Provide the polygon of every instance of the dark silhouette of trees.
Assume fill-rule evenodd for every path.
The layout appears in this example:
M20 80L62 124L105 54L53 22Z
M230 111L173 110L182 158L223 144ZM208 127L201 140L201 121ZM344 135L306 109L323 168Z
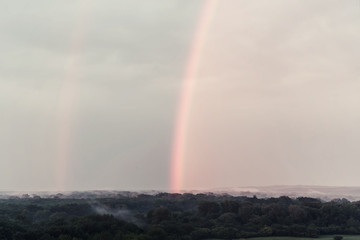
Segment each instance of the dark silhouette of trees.
M218 203L216 202L207 201L203 201L199 203L198 207L198 211L201 216L208 217L214 217L218 215L220 211L220 207Z
M254 237L279 236L317 237L323 235L360 234L360 202L350 202L343 199L327 202L311 198L301 198L293 199L286 197L263 199L242 197L222 196L211 194L165 194L151 195L124 196L92 200L76 199L63 199L59 197L50 199L25 197L0 200L0 239L29 240L57 240L61 239L82 240L110 239L121 240L127 239L144 240L160 240L177 239L181 240L202 239L234 239ZM107 210L101 214L96 209L100 206Z

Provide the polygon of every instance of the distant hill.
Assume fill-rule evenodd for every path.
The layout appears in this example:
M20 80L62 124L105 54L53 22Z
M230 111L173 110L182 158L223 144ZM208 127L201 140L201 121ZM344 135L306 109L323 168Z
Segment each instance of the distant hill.
M308 197L317 198L325 201L329 201L335 199L342 199L344 198L350 201L360 201L360 187L323 186L307 186L303 185L293 186L280 185L278 186L265 186L243 187L225 188L207 189L184 191L181 193L191 193L195 194L200 193L212 193L218 195L245 196L247 197L268 198L273 197L288 196L292 198L303 197ZM93 191L81 191L53 192L50 191L46 192L30 192L0 191L0 199L17 198L41 198L84 199L109 198L135 197L140 194L153 195L166 191L153 190L141 191L125 191L95 190Z
M360 187L352 187L330 186L307 186L303 185L293 186L279 185L281 186L271 186L249 187L228 188L212 189L211 192L222 194L227 194L235 196L252 196L256 195L256 197L261 198L277 197L284 196L288 196L292 198L301 197L307 197L318 198L327 201L334 199L340 199L345 198L351 201L360 201Z

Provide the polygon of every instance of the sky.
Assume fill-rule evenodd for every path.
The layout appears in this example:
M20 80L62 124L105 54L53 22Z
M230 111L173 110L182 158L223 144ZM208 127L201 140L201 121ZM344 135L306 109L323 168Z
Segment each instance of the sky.
M360 66L360 2L356 0L236 0L214 1L166 0L149 1L141 0L74 0L56 1L36 0L32 1L0 1L0 190L28 191L51 190L171 190L172 158L186 72L192 59L197 33L203 31L195 67L193 71L193 86L189 102L182 150L181 190L247 186L282 185L319 185L360 186L360 151L358 145L360 141ZM204 27L201 23L207 4L213 4L214 8Z

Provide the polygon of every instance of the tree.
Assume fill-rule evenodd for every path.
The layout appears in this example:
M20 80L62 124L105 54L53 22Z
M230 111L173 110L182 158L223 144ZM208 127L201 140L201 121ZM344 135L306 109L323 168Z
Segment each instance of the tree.
M166 233L162 228L158 227L153 227L148 230L147 235L151 237L151 239L158 240L164 240L166 237Z
M262 228L259 233L260 233L261 236L271 236L273 233L273 231L271 227L270 226L266 226Z
M164 221L170 220L171 216L171 212L165 207L159 207L155 209L150 211L147 216L151 223L156 224L160 223Z
M238 203L234 201L231 201L227 200L223 202L222 201L221 205L223 213L231 212L232 213L237 213L239 208L239 203Z
M211 216L213 216L219 214L220 210L220 207L218 203L214 202L206 201L204 201L199 203L198 208L199 214L206 217Z
M219 220L224 223L232 223L236 224L236 214L229 212L227 212L225 213L220 216L219 216L218 220Z
M200 228L196 230L192 232L191 231L191 235L192 239L196 240L199 239L203 239L210 238L212 234L210 229L206 228Z
M291 220L295 223L302 223L306 221L307 215L306 211L302 208L296 205L290 205L288 208L289 214L291 218Z

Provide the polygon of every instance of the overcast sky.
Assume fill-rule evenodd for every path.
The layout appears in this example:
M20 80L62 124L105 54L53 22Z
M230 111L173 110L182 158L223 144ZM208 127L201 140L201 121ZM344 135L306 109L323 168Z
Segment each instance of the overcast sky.
M178 0L62 1L0 1L0 190L73 190L106 189L130 190L169 189L172 145L175 119L183 77L195 32L205 1ZM203 47L191 106L184 164L184 189L289 184L320 185L360 185L360 126L360 4L358 0L272 0L227 0L218 2Z

